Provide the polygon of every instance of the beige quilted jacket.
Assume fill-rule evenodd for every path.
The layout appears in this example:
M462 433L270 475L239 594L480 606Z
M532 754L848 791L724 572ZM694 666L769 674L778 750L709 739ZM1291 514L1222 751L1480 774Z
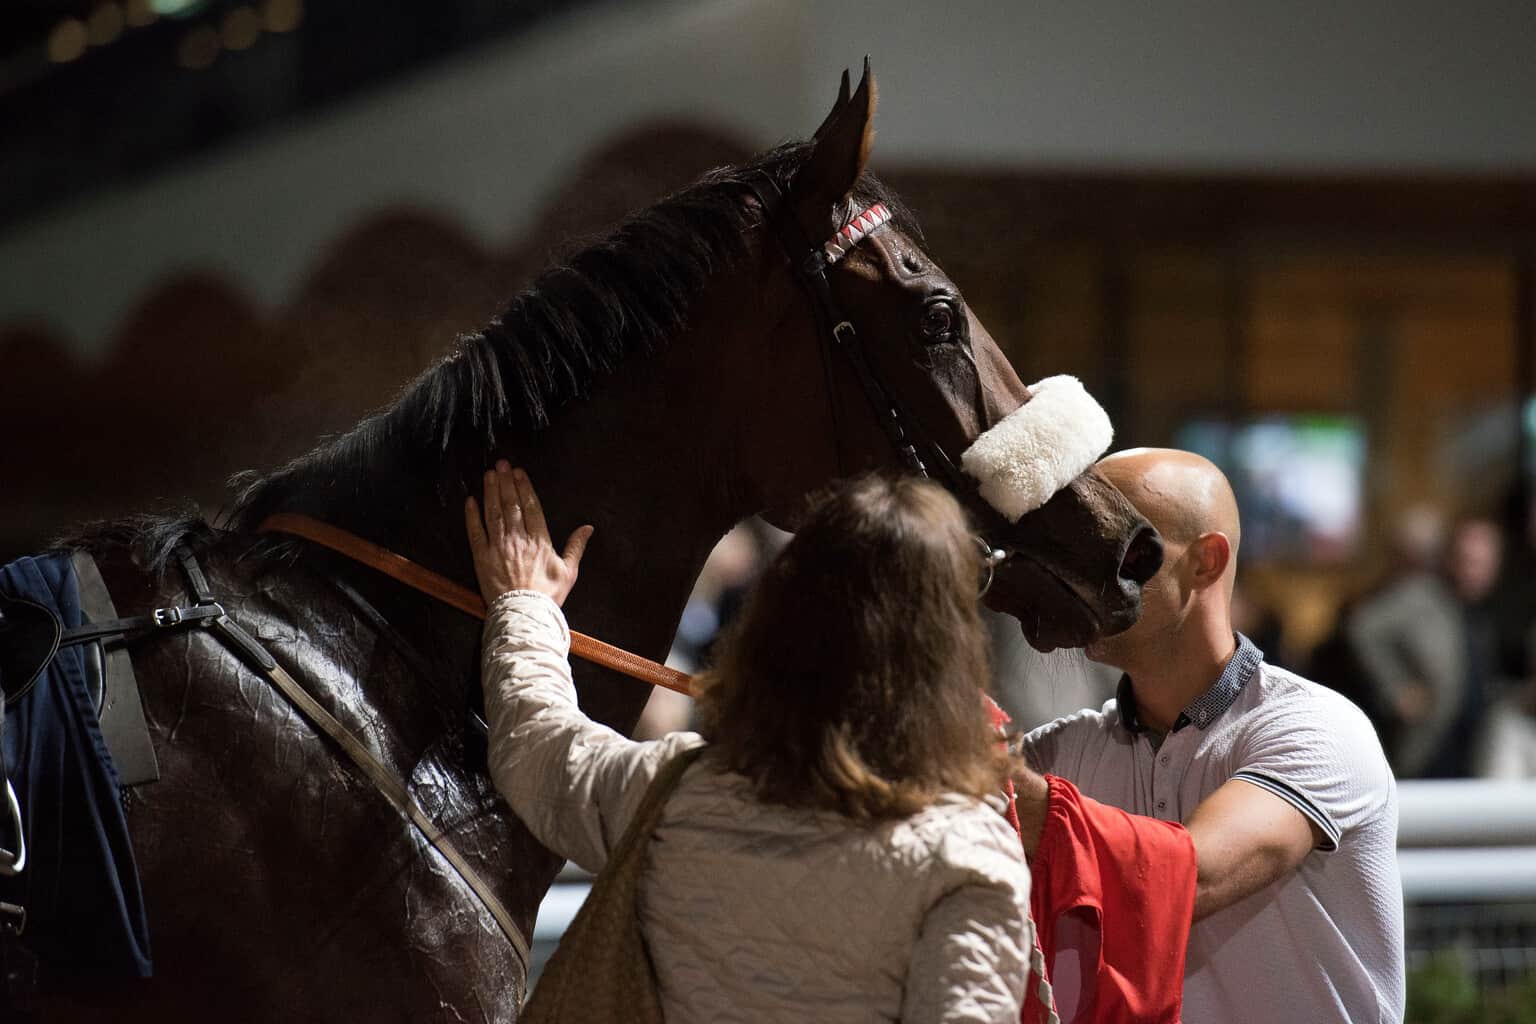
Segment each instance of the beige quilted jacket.
M1028 914L1029 877L1016 836L995 807L955 794L904 820L861 827L838 815L760 803L742 777L724 770L706 754L689 769L663 811L639 894L642 926L660 981L668 1022L1018 1022L1032 937ZM517 590L494 601L485 624L483 664L493 780L514 810L544 844L590 871L598 871L630 820L659 764L703 739L688 732L650 743L633 742L587 718L578 708L568 662L569 634L561 610L542 595Z

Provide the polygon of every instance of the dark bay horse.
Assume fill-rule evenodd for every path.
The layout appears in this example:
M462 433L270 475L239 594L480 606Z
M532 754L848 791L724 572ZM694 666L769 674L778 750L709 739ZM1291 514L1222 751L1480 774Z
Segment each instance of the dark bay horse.
M866 171L876 91L867 71L851 96L846 74L837 103L814 138L708 174L550 269L478 333L462 338L392 403L345 435L267 475L246 479L227 528L159 519L120 524L74 542L94 554L121 614L187 602L187 582L170 552L190 548L228 612L370 748L496 890L525 936L558 864L507 812L479 771L469 711L476 699L480 625L469 617L304 542L251 532L271 513L300 511L339 525L469 585L473 578L462 528L462 497L498 455L529 469L559 537L582 521L597 527L567 612L574 627L653 659L665 655L693 580L721 534L755 511L791 528L807 493L848 473L906 467L849 357L796 269L808 252L787 250L785 232L819 243L876 202L892 217L826 272L832 295L872 372L900 405L913 445L927 462L958 453L1032 396L933 259L901 203ZM137 1021L515 1021L525 990L525 964L459 875L273 687L203 629L136 642L131 649L163 778L123 795L152 932L155 978L122 986L65 986L48 997L43 1019ZM1013 525L967 490L960 497L1019 554L1001 568L990 599L1044 645L1079 644L1135 620L1146 525L1104 480L1087 471ZM584 709L621 732L630 730L648 694L640 684L579 661L575 673ZM383 632L334 587L342 579L381 611L394 633Z

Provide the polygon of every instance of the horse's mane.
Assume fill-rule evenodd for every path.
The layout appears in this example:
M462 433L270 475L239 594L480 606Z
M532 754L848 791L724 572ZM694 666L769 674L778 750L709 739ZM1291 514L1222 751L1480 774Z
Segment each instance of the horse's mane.
M593 383L633 353L651 353L686 327L691 307L711 279L746 255L751 230L759 225L759 211L743 201L753 180L768 175L786 192L811 151L810 142L784 144L744 164L720 168L625 220L609 234L550 266L481 330L459 337L446 355L407 385L390 405L364 418L352 429L266 475L244 474L235 478L238 493L231 517L234 527L249 531L268 515L322 493L342 500L374 490L368 479L386 459L413 475L439 476L444 455L453 445L466 461L482 469L508 433L543 429L554 410L586 394ZM918 226L897 197L872 175L864 175L856 191L858 201L887 203L902 231L920 242Z

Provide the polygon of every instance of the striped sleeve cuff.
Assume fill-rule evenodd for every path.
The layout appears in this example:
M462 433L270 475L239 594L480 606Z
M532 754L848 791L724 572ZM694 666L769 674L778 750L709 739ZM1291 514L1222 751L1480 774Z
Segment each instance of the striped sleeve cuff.
M1321 831L1323 838L1318 848L1328 853L1337 849L1341 836L1340 830L1330 817L1302 792L1273 775L1245 769L1237 772L1233 777L1263 789L1284 800L1293 806Z

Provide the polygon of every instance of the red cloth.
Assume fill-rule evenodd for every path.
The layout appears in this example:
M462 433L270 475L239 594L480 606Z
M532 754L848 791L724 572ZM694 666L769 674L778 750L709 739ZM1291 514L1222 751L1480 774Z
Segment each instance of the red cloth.
M1186 951L1196 889L1197 863L1192 839L1182 825L1130 814L1082 796L1073 783L1047 775L1050 788L1046 820L1032 864L1031 910L1047 965L1054 961L1056 923L1064 913L1083 907L1097 921L1099 937L1099 956L1096 977L1089 1021L1176 1024L1180 1018Z
M1197 862L1192 840L1182 825L1130 814L1082 796L1072 782L1046 775L1049 786L1047 812L1038 849L1032 860L1031 916L1036 924L1036 944L1047 966L1055 960L1055 924L1066 913L1083 908L1096 920L1100 940L1095 989L1090 1011L1079 1019L1090 1024L1179 1024L1186 951L1195 895ZM1047 1024L1051 1006L1037 997L1040 977L1032 971L1021 1024ZM1006 783L1007 818L1022 837L1013 782ZM987 701L993 725L1001 732L1012 719L988 697Z
M1045 960L1037 930L1035 935L1026 997L1021 1015L1021 1024L1049 1024L1055 1008L1054 1001L1046 985ZM1005 779L1004 790L1006 800L1005 817L1022 839L1022 830L1017 811L1016 792L1013 779ZM1006 736L1006 727L1012 720L991 697L984 694L983 698L993 726L1001 738Z

